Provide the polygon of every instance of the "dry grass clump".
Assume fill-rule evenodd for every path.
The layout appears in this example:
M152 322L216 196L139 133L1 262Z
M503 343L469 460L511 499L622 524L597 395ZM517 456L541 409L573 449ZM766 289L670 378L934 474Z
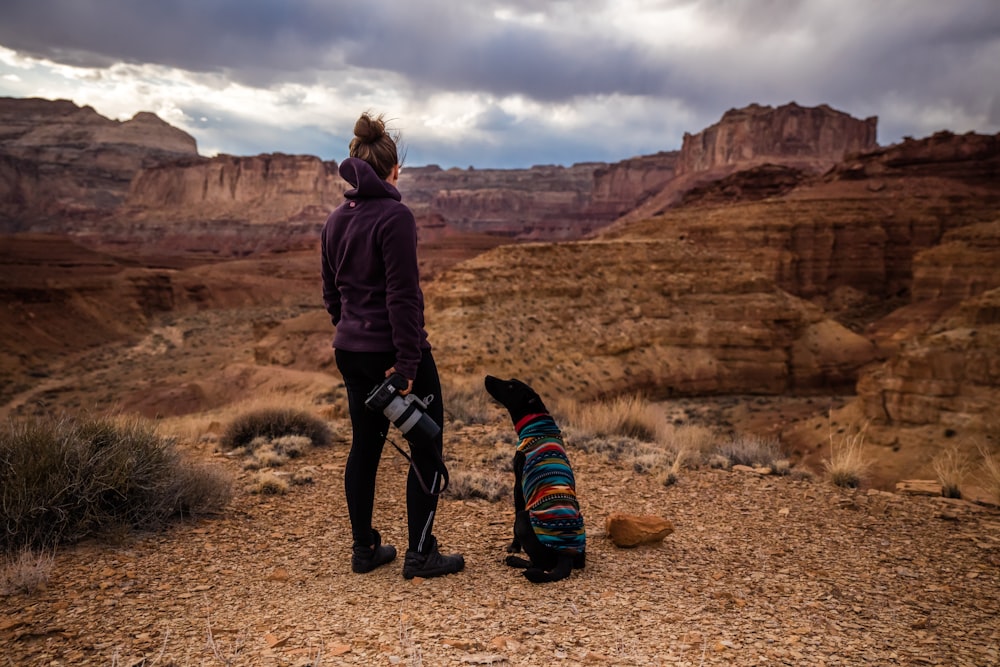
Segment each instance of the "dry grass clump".
M49 551L36 551L25 546L15 554L8 555L0 567L0 595L11 595L21 593L30 594L45 588L51 576L51 572L54 564L54 555Z
M257 472L251 479L250 483L247 488L250 493L262 495L283 495L288 492L290 485L289 481L283 476L277 474L272 470L266 469Z
M158 436L152 424L139 418L89 417L64 417L9 421L0 433L0 552L27 547L46 547L128 529L158 529L177 516L217 511L231 498L231 481L222 471L192 465L182 459L171 440Z
M977 448L982 459L981 476L981 480L984 488L994 499L998 503L1000 503L1000 454L990 451L984 444L978 443Z
M220 440L220 445L227 449L247 447L258 438L263 438L267 441L273 442L286 436L300 436L308 438L313 446L325 446L331 443L333 435L326 422L306 412L289 408L264 408L239 415L228 424Z
M498 476L475 471L458 470L450 473L448 486L446 494L458 500L483 499L492 502L496 502L509 495L509 486Z
M640 396L625 396L602 402L590 403L581 403L574 401L564 401L559 403L555 410L561 423L572 428L577 437L586 438L596 438L614 436L621 436L647 442L656 442L665 425L665 418L660 410Z
M956 445L951 445L933 458L932 465L938 480L942 487L942 496L950 498L962 498L961 488L964 479L971 467L971 462L968 456L960 451Z
M561 423L567 424L567 439L572 448L601 455L611 462L620 461L640 474L650 474L666 485L676 482L680 470L686 466L698 466L708 451L714 447L717 437L715 431L706 427L691 425L676 425L669 423L661 408L639 396L626 396L603 402L585 404L569 401L560 402L555 410Z
M444 404L444 410L449 417L459 423L468 425L485 424L489 422L495 410L493 406L491 397L485 391L481 380L477 378L448 379L443 383L442 390L445 397Z
M768 467L775 471L788 469L788 465L783 463L780 445L776 439L761 436L754 434L733 434L717 445L712 462L714 467L728 468L734 465L742 465L756 467Z
M281 467L291 459L302 457L312 446L312 442L308 437L299 435L287 435L272 439L261 437L255 438L238 452L244 456L244 468L248 470L257 470L268 468Z
M629 462L633 470L638 474L651 475L660 483L666 486L676 483L680 471L684 463L686 454L683 450L667 450L656 444L640 444L632 454Z
M864 449L864 436L867 424L854 433L848 433L836 438L831 431L830 438L831 450L830 459L823 460L824 468L835 486L854 488L859 487L868 474L873 461L868 457Z

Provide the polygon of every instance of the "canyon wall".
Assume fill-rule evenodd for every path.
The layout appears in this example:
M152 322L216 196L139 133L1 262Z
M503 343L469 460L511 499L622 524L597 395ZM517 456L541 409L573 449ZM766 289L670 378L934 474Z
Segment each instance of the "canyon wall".
M232 225L321 224L327 212L339 203L346 185L336 173L336 164L311 156L277 155L198 157L193 138L145 112L122 124L65 101L5 100L0 109L0 213L6 212L5 229L58 231L67 227L78 232L112 229L120 241L147 245L155 236L200 235L196 226L215 221ZM616 163L581 163L570 166L540 165L524 169L441 169L435 166L404 168L398 186L419 219L435 225L433 232L481 233L524 240L569 240L588 236L647 204L661 208L664 191L680 192L721 174L767 161L801 169L830 165L849 148L861 148L874 139L874 119L859 121L825 106L809 109L792 104L773 109L756 105L728 112L718 124L685 139L683 150L635 157ZM251 232L254 248L275 243L261 238L263 228ZM50 178L56 170L70 178ZM99 226L92 223L99 216L106 218Z
M246 157L223 155L211 158L194 157L148 168L141 170L132 181L121 217L136 219L185 220L238 220L253 224L263 224L308 219L321 224L327 214L343 200L343 194L349 186L339 175L336 163L323 161L313 156L275 153Z
M197 155L196 143L193 137L161 120L153 114L143 112L124 122L107 119L89 107L79 107L66 100L0 98L0 231L15 231L50 226L57 229L66 221L108 214L123 201L133 177L139 169L181 157Z
M781 171L778 179L764 178L760 167L730 175L701 190L689 192L690 203L632 222L621 222L600 232L599 238L666 238L682 240L694 247L710 247L728 255L741 256L785 290L834 310L893 308L909 301L913 284L915 254L938 245L949 231L993 220L1000 205L1000 141L997 136L941 134L858 155L819 176L797 176ZM723 193L773 189L779 196L726 198Z
M820 174L854 153L876 150L877 116L860 120L824 105L813 107L801 107L793 102L777 107L752 104L746 107L727 111L719 122L695 134L685 133L677 162L675 175L662 188L620 219L625 223L657 215L681 202L687 192L739 172L766 165L776 165L808 174Z
M727 111L719 122L696 134L685 133L677 169L678 175L735 167L743 168L763 163L784 164L814 171L824 171L850 154L876 149L877 117L860 120L826 106L804 107L791 103L775 108L755 104Z

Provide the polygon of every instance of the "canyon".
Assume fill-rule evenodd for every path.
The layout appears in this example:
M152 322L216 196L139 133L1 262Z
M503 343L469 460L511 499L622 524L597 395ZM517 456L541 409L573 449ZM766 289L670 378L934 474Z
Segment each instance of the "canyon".
M1000 400L998 249L1000 245L1000 137L942 132L887 147L876 145L877 118L859 120L825 106L806 108L793 103L776 108L758 105L730 110L713 126L685 136L682 147L607 164L542 165L516 170L405 166L399 187L418 218L429 330L443 376L473 378L489 373L521 376L549 394L570 391L581 401L640 394L657 401L697 398L750 402L760 397L807 398L816 407L812 414L775 414L755 427L780 440L796 462L817 468L830 453L830 430L862 427L880 456L874 484L889 487L901 477L931 477L934 453L957 442L967 453L1000 446L1000 426L989 408ZM332 328L316 294L317 230L346 189L331 160L281 154L199 157L192 138L146 113L117 123L63 101L5 100L0 105L0 229L7 233L0 251L0 290L6 303L0 370L6 414L25 414L59 405L117 404L155 416L194 413L231 402L259 386L292 386L308 404L324 401L336 379L329 347ZM160 351L138 360L136 349ZM117 366L113 349L129 357ZM170 355L187 350L184 365Z

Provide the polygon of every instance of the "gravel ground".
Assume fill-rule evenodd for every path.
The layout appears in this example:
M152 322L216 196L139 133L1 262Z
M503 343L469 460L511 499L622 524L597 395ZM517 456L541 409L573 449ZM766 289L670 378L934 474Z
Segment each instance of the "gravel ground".
M0 665L532 665L938 665L980 667L1000 664L1000 512L998 508L939 498L837 488L822 479L703 469L682 471L676 484L666 486L593 453L575 452L568 441L588 530L588 566L561 582L536 586L502 564L512 518L509 496L498 501L442 499L435 531L444 550L465 553L466 571L444 578L406 581L401 576L402 559L366 575L352 574L349 564L350 540L342 489L345 443L313 450L283 470L313 479L276 497L250 494L240 462L215 452L213 444L181 445L234 471L238 492L224 515L173 526L168 532L129 538L117 545L90 543L58 551L45 590L0 597ZM446 431L452 478L464 471L476 471L511 483L502 463L513 446L509 425L498 423ZM380 473L376 523L386 541L405 551L404 460L387 446ZM675 532L658 544L620 550L604 534L604 518L613 512L660 515L675 523Z

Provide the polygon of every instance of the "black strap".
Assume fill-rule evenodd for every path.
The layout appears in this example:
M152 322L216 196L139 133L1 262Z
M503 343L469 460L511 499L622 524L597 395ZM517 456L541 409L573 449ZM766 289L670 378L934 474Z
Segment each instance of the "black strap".
M426 494L431 495L439 495L447 489L449 482L449 475L445 463L435 448L431 444L431 447L436 459L436 465L443 481L443 485L439 485L439 490L435 492L430 489L425 482L413 461L412 457L387 436L386 438L392 445L403 457L407 459L421 487Z

